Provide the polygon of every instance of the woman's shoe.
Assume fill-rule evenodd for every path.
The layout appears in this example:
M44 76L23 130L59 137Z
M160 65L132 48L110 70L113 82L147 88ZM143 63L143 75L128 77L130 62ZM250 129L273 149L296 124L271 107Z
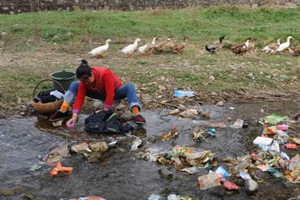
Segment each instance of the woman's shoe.
M132 117L132 121L136 123L137 124L146 124L146 122L145 118L141 115L137 115Z

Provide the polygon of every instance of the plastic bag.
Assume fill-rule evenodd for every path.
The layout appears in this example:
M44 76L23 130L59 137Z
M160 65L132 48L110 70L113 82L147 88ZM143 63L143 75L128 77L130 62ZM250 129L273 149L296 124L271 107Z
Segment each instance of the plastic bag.
M220 166L213 172L220 174L225 178L230 176L230 174L221 166Z
M201 190L205 190L209 188L214 187L221 185L220 179L220 175L216 173L211 173L206 175L200 176L199 175L198 180L199 186Z
M268 124L276 124L288 118L288 116L281 116L274 114L264 117L264 122Z

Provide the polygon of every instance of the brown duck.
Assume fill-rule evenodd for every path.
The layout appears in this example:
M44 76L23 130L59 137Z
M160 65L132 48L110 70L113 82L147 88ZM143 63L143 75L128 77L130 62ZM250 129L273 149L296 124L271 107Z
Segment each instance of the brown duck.
M296 45L298 46L293 46L289 48L294 52L293 55L296 56L300 56L300 45Z
M174 36L173 35L169 35L171 36L168 36L167 40L164 41L160 43L155 46L154 45L154 50L158 53L163 53L171 44L172 46L171 42L172 43L171 41Z
M237 55L243 54L247 52L249 50L249 46L251 38L248 38L246 42L238 45L231 48L232 52L236 54Z
M169 47L172 52L177 54L179 53L183 53L185 46L186 48L186 43L189 38L189 36L184 36L183 41L183 42L171 45Z

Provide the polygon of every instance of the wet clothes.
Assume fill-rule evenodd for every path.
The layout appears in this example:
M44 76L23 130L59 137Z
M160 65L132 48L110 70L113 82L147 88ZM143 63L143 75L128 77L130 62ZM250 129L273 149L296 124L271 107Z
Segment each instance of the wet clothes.
M112 110L103 110L99 112L92 115L91 115L85 119L85 130L86 132L99 133L126 133L133 130L133 127L129 125L121 125L118 121L116 113L112 112Z
M64 92L59 90L45 90L47 91L42 91L38 93L38 94L34 99L34 100L37 104L40 100L43 103L48 103L57 101L61 99L62 98L57 98L57 96L52 94L54 92L58 92L62 94L64 94Z

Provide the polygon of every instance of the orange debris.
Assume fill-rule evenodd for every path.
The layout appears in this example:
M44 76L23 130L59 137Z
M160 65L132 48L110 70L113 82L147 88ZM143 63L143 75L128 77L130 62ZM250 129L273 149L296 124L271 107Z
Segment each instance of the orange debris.
M59 162L58 161L54 168L50 171L50 173L52 177L58 175L60 173L62 173L67 174L72 172L73 168L71 167L62 167L61 163Z

